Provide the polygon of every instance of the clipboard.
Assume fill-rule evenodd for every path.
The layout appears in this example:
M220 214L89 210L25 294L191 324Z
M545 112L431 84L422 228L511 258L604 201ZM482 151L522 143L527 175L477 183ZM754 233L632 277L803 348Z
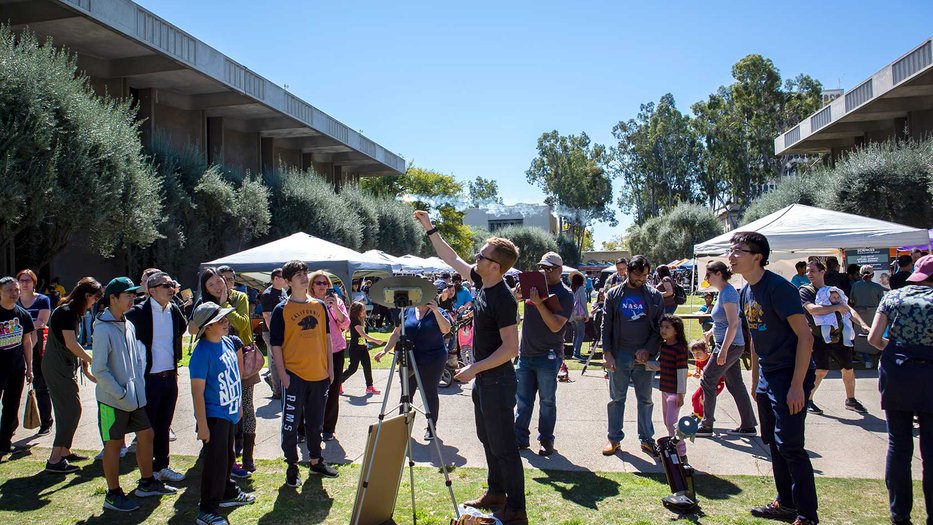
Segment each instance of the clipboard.
M526 300L526 304L530 302L531 288L537 288L539 295L547 294L548 286L544 274L540 272L523 272L518 275L522 297ZM551 313L561 313L563 309L556 295L552 294L546 296L545 305Z

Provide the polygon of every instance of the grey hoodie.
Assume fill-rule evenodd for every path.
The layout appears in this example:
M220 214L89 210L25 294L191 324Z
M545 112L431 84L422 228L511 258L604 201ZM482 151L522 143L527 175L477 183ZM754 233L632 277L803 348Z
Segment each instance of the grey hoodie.
M96 395L98 402L125 411L130 412L146 406L145 382L146 354L144 346L137 341L133 324L125 320L117 320L107 307L94 321L92 373L97 378Z

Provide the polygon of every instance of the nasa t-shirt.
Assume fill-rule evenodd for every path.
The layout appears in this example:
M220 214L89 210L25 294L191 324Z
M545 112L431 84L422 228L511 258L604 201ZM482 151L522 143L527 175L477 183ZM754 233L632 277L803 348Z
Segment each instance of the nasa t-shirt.
M19 305L14 305L13 309L6 309L0 305L0 351L18 354L21 358L23 349L22 344L24 335L31 333L35 331L33 322L29 312Z
M621 350L633 353L644 348L651 334L651 327L648 315L647 302L641 287L635 289L623 284L622 295L618 303L618 309L615 315L621 322L623 328L615 338Z
M241 385L237 357L232 340L224 336L220 342L214 343L202 338L195 347L189 362L189 372L192 379L205 379L205 389L204 394L207 417L226 419L234 424L238 422L241 403Z

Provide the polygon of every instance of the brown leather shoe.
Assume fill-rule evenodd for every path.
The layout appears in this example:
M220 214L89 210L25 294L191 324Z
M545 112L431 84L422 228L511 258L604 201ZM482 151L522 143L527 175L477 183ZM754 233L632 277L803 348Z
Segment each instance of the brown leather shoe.
M601 453L605 456L612 456L618 451L620 447L620 442L608 441Z
M524 509L520 510L514 510L504 506L503 508L493 513L494 517L501 521L503 525L528 525L528 520L526 512Z
M479 509L497 510L503 507L506 501L506 494L492 494L487 491L486 490L480 498L464 502L463 505Z

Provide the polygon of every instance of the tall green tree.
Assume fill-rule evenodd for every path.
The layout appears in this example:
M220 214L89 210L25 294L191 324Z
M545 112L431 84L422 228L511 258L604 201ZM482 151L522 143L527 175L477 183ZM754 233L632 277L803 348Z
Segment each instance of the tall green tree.
M666 213L629 228L627 240L629 248L633 254L646 255L653 267L677 259L689 257L693 254L693 246L723 233L723 225L708 208L694 204L681 204Z
M577 253L581 255L587 229L595 222L607 222L614 226L617 222L612 204L613 195L611 174L605 169L609 154L603 145L593 144L586 133L563 136L554 130L541 135L537 143L537 155L526 172L527 181L541 188L547 196L546 202L553 207L562 224L560 231L569 230L569 237ZM568 223L568 228L563 228L563 223Z
M473 181L468 182L469 196L469 204L473 207L478 207L490 204L502 204L502 200L498 193L498 185L496 181L491 179L486 179L478 175Z

